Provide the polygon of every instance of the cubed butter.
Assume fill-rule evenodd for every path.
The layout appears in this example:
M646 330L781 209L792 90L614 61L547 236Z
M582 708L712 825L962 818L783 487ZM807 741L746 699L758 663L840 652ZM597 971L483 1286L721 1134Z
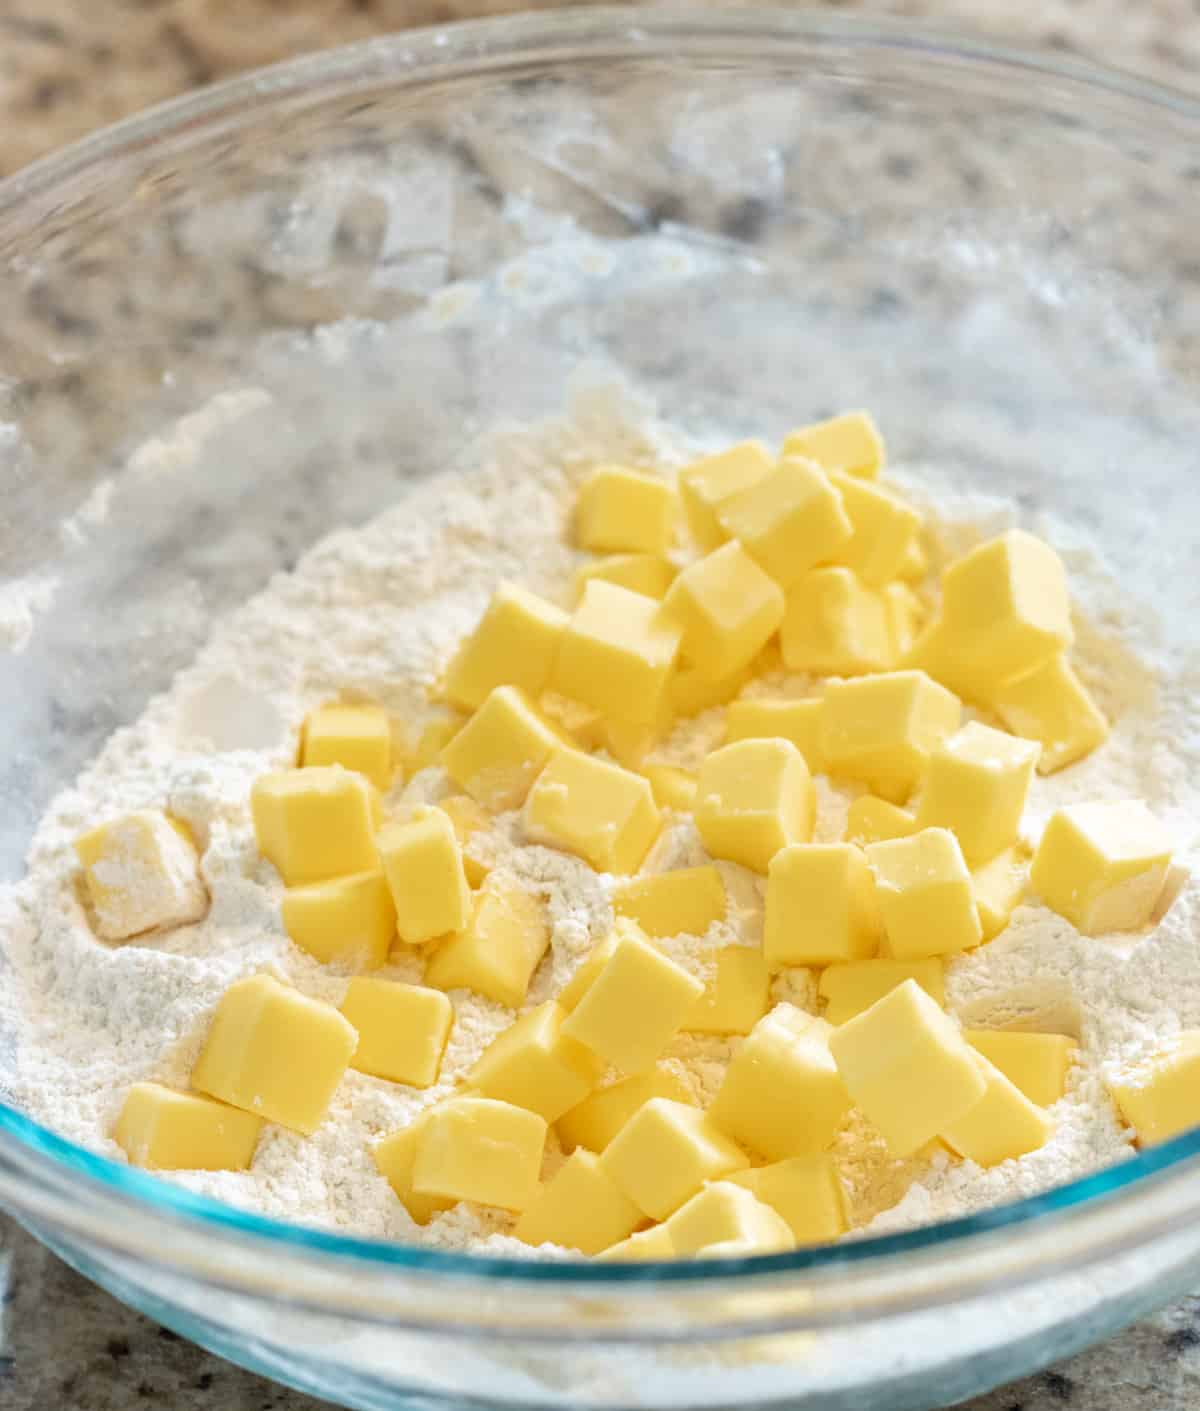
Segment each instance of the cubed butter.
M1184 1030L1165 1049L1118 1077L1109 1080L1108 1086L1124 1120L1136 1133L1139 1145L1147 1146L1168 1140L1200 1123L1200 1031Z
M453 1020L453 1010L446 995L430 988L381 979L357 977L351 981L342 1002L341 1012L358 1033L358 1044L350 1065L357 1071L424 1090L436 1082Z
M538 707L542 715L559 733L572 741L582 749L590 751L607 747L606 732L607 721L603 714L594 708L572 700L553 691L546 691L539 697Z
M784 592L737 541L729 542L682 570L663 600L663 612L682 628L681 654L682 658L717 681L749 665L780 626L784 611Z
M1109 734L1108 721L1062 653L1048 658L1032 671L1002 683L990 693L989 703L1006 727L1015 734L1040 743L1042 748L1037 768L1040 774L1050 774L1084 757L1102 744Z
M816 564L832 559L851 536L852 527L839 494L822 469L808 460L784 458L763 478L724 501L717 511L717 521L726 535L738 540L757 563L786 590Z
M775 461L764 446L755 440L734 445L728 450L692 463L679 473L679 489L692 538L703 552L707 552L719 546L728 537L716 518L721 506L733 496L761 480L774 468Z
M912 813L884 800L871 795L861 795L850 804L847 814L845 840L862 848L871 843L911 836L917 829L916 819Z
M575 970L557 997L558 1004L568 1012L574 1009L607 964L621 938L627 934L637 937L641 934L635 924L618 917L613 928L600 942L596 944L586 958Z
M1063 1034L993 1030L966 1030L965 1036L969 1043L1025 1095L1032 1102L1041 1107L1049 1107L1062 1098L1065 1092L1067 1075L1076 1053L1075 1041Z
M534 972L549 945L550 933L543 903L507 874L493 871L475 897L466 928L441 942L428 960L424 982L439 989L469 988L513 1009L522 1005Z
M955 834L969 867L978 867L1017 842L1021 817L1041 746L972 720L932 751L925 771L916 819L918 828L946 828Z
M551 1124L586 1098L601 1077L602 1067L590 1051L561 1033L566 1011L552 1000L528 1012L496 1037L468 1072L466 1083L479 1094L534 1111Z
M643 772L651 786L655 802L661 808L681 812L690 812L694 805L697 781L695 775L683 769L668 765L650 764L644 767Z
M251 795L251 808L259 851L279 870L285 884L290 887L378 869L379 859L373 835L377 795L362 775L334 766L297 769L264 775L255 781Z
M687 718L732 701L753 677L753 665L743 667L727 676L714 680L698 667L679 661L668 683L669 704L675 716Z
M876 893L891 957L905 960L957 953L980 944L983 937L970 876L956 837L944 828L926 828L906 838L868 845L866 854L876 882Z
M906 550L897 575L904 583L920 583L928 576L930 568L929 556L919 537L911 541Z
M575 511L575 538L580 547L597 552L637 552L663 555L671 548L679 517L679 503L675 489L668 481L656 475L615 465L596 467L580 488Z
M363 774L377 789L385 790L390 786L392 771L392 739L390 723L386 712L379 706L364 704L330 704L314 710L308 717L304 725L301 766L338 766Z
M601 1166L627 1196L650 1219L665 1220L710 1181L718 1180L750 1165L745 1153L718 1128L709 1115L690 1105L663 1098L653 1098L638 1109L601 1155Z
M877 478L885 463L885 447L881 436L870 413L857 409L799 428L788 435L783 446L783 455L802 457L813 461L828 471L839 471L868 480Z
M851 843L797 844L781 850L772 858L768 874L763 943L764 956L771 971L794 965L822 965L871 957L877 950L882 928L874 881L864 852Z
M882 593L863 584L849 568L834 566L813 569L803 575L789 589L780 635L784 663L790 671L822 675L851 676L883 671L895 663L890 617Z
M921 517L915 509L896 494L869 480L850 473L830 469L829 478L842 497L843 506L852 526L852 537L837 550L835 561L851 569L865 585L880 587L898 575L905 561L908 548L916 539L921 527Z
M1008 926L1013 912L1023 899L1028 887L1028 866L1027 855L1021 847L1015 846L1005 850L971 873L971 882L984 941L990 941Z
M691 1032L725 1035L744 1035L750 1032L767 1011L769 1000L769 970L763 955L758 949L740 945L728 945L717 951L714 962L715 973L705 986L704 993L696 1000L683 1025L684 1029Z
M664 703L663 712L659 719L650 723L636 723L615 718L606 718L603 722L599 747L610 755L614 761L626 769L640 771L647 756L660 745L672 728L674 717L668 707L669 703Z
M821 772L823 767L820 747L822 700L818 697L799 699L752 698L733 701L729 706L726 717L726 743L747 739L765 739L776 738L788 740L799 750L812 773Z
M892 657L897 662L903 660L912 650L924 625L927 615L926 608L915 592L903 581L894 581L885 585L880 591L882 595L890 632Z
M530 839L575 854L591 864L599 872L628 874L638 870L658 832L662 821L647 779L610 762L562 749L553 755L531 788L525 807L525 826Z
M1054 1130L1051 1118L978 1051L975 1057L987 1085L982 1099L961 1116L942 1129L940 1137L957 1154L984 1167L990 1167L1026 1154L1043 1146Z
M200 1092L306 1135L316 1130L359 1042L354 1028L333 1006L304 995L264 974L236 981L219 1000L206 1040L191 1076L191 1085Z
M765 1203L748 1187L721 1179L707 1185L672 1214L666 1223L676 1255L695 1255L711 1246L734 1241L746 1244L747 1252L768 1253L791 1249L796 1244L789 1225L770 1205Z
M736 1185L743 1186L783 1218L789 1227L796 1244L801 1246L832 1242L844 1234L848 1226L846 1197L835 1162L828 1153L818 1151L765 1166L735 1173L726 1179Z
M467 795L455 795L439 800L437 807L449 818L461 851L464 871L469 885L474 888L482 884L491 869L467 851L472 838L476 833L486 831L490 826L490 817L480 804Z
M911 961L877 958L832 965L822 971L818 984L818 993L826 1002L824 1017L831 1025L840 1025L871 1007L875 1002L907 980L914 980L940 1007L945 1004L944 965L939 956Z
M449 817L438 808L421 808L406 822L387 825L377 836L379 854L396 909L398 936L407 944L418 944L464 928L470 913L471 896L462 861L461 850Z
M565 611L513 583L504 582L496 589L477 627L461 644L446 669L441 691L449 701L469 711L479 707L497 686L517 686L534 699L544 689L549 678L552 662L568 620Z
M595 1154L581 1148L574 1152L549 1181L540 1186L532 1202L519 1218L512 1232L514 1237L531 1246L547 1244L576 1250L586 1255L597 1255L629 1237L642 1222L642 1213L606 1172Z
M496 813L521 807L534 780L554 752L565 747L566 739L519 688L503 685L493 690L479 709L443 749L440 761L452 780L478 803Z
M385 963L396 935L396 909L384 873L377 870L287 889L282 900L281 913L284 930L296 945L323 963L336 963L350 969L376 969Z
M198 853L186 829L158 810L141 810L107 822L76 838L74 845L80 863L98 934L106 940L121 940L158 928L186 924L202 919L208 909L208 895L200 874Z
M521 1213L533 1202L537 1191L547 1131L545 1119L526 1109L488 1098L464 1097L450 1099L430 1109L414 1158L411 1181L413 1193L454 1202L465 1200Z
M787 739L745 739L722 747L705 757L698 776L695 821L705 848L714 857L737 862L759 873L766 873L772 857L783 847L811 839L815 810L815 797L811 777L803 756Z
M660 600L665 596L676 576L675 566L662 555L651 553L633 553L608 556L580 568L575 575L576 597L582 596L588 581L601 579L653 599Z
M602 1252L598 1257L603 1262L658 1261L675 1259L675 1251L666 1224L658 1224L633 1234L624 1240Z
M374 1147L372 1154L377 1167L416 1225L425 1226L434 1215L452 1207L457 1201L414 1193L412 1185L412 1175L417 1149L427 1125L431 1109L426 1109L409 1125L387 1136Z
M681 1078L670 1067L660 1064L647 1071L612 1083L592 1093L558 1120L556 1130L563 1149L568 1152L580 1147L601 1154L638 1109L653 1098L665 1098L692 1105L691 1094Z
M680 935L703 936L712 924L725 918L726 910L726 895L719 871L715 866L708 865L657 874L622 883L613 894L614 913L634 920L645 933L653 937L664 938Z
M461 730L466 720L466 716L456 711L431 721L423 728L415 749L404 758L405 778L410 779L418 773L439 763L442 751Z
M152 1082L141 1082L129 1089L112 1135L132 1165L151 1170L247 1170L252 1161L262 1126L262 1117L197 1094L179 1092Z

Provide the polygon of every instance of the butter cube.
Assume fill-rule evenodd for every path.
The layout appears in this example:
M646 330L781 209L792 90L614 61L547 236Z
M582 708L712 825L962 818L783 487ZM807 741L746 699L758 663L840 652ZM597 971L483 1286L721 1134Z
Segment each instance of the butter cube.
M426 1225L434 1215L450 1208L458 1202L454 1200L416 1194L412 1187L412 1175L417 1150L428 1124L429 1114L434 1109L426 1109L409 1125L391 1134L376 1145L372 1154L377 1167L416 1224L420 1226Z
M796 1243L801 1246L831 1242L839 1238L848 1229L847 1202L835 1162L828 1153L818 1151L750 1170L735 1173L726 1179L736 1185L743 1186L785 1220Z
M117 818L76 838L74 845L80 863L98 934L106 940L122 940L152 929L200 921L208 910L208 894L200 875L198 854L187 830L159 811L142 810Z
M890 954L899 960L957 953L981 944L982 932L970 877L956 837L943 828L926 828L906 838L869 845L865 852L876 880L876 892Z
M830 682L823 697L821 748L828 773L862 779L879 796L897 805L906 801L923 772L932 751L960 726L961 706L956 697L921 671L898 671L850 681Z
M603 1168L597 1155L579 1148L568 1159L551 1180L540 1186L531 1204L519 1218L512 1232L515 1238L532 1246L548 1244L576 1250L586 1255L596 1255L629 1237L642 1221L641 1211L621 1190Z
M785 438L783 455L802 457L813 461L828 471L841 471L865 479L875 479L885 464L885 446L871 415L865 411L852 411L798 429Z
M475 833L487 831L491 821L485 810L473 799L466 795L456 795L440 800L437 806L449 819L461 851L464 871L469 885L474 889L482 884L491 869L465 851Z
M789 589L780 638L784 662L789 670L821 675L853 676L885 670L895 662L892 627L886 600L879 591L864 586L848 567L822 567L807 572Z
M832 965L822 971L818 984L818 993L826 1002L824 1017L831 1025L840 1025L871 1007L877 1001L907 980L914 980L940 1007L945 1005L944 966L939 956L909 961L877 958Z
M671 709L676 716L687 718L732 701L753 677L753 664L741 668L727 676L714 680L698 667L680 662L671 676L668 686L668 696Z
M658 1261L675 1259L675 1251L666 1225L659 1224L637 1232L617 1244L610 1247L598 1256L599 1260L607 1262Z
M926 768L916 820L918 828L945 828L954 832L969 866L978 867L1017 842L1021 819L1040 746L972 720L932 751Z
M718 521L718 513L722 505L733 496L761 480L773 469L775 462L764 446L756 441L747 441L720 453L696 461L679 473L679 488L691 535L699 548L706 553L719 546L727 537Z
M618 941L608 961L564 1021L561 1034L580 1043L627 1075L649 1068L681 1027L693 1003L703 992L704 985L637 935L627 932Z
M551 1123L579 1104L594 1088L603 1070L589 1050L561 1034L566 1012L552 1000L528 1012L495 1038L468 1072L467 1084L479 1094L534 1111Z
M715 975L706 985L703 994L694 1004L683 1025L686 1031L726 1035L744 1035L749 1033L768 1010L769 974L766 960L758 950L739 945L727 945L717 952L715 959Z
M358 1045L350 1064L355 1070L416 1088L427 1088L436 1082L453 1020L453 1010L445 995L429 988L386 980L359 977L351 980L340 1011L358 1033Z
M480 707L496 687L505 685L519 688L535 699L548 682L553 661L568 620L566 612L511 582L500 583L475 630L463 641L447 667L441 690L447 699L469 711Z
M647 779L600 759L561 749L552 756L530 790L525 810L525 825L529 838L580 856L600 872L627 874L637 870L658 833L661 820Z
M553 752L564 747L564 739L521 690L509 685L495 688L481 707L442 751L441 762L452 780L478 803L496 813L521 807L534 780Z
M615 1082L592 1093L558 1120L556 1130L563 1149L568 1152L580 1147L601 1154L637 1110L652 1099L660 1097L687 1104L693 1103L688 1088L670 1068L660 1064L647 1071Z
M836 552L835 560L851 569L862 582L870 586L880 587L897 576L905 561L909 545L916 541L921 525L920 514L896 494L869 480L849 473L831 469L828 473L831 482L841 495L844 509L852 524L852 537Z
M613 895L614 913L634 920L649 936L664 938L680 935L703 936L712 924L725 918L726 910L726 895L719 871L712 864L654 875L621 884Z
M712 856L737 862L760 873L766 873L772 857L783 847L811 839L815 808L815 797L811 777L803 756L789 741L778 739L747 739L724 746L705 757L698 778L695 821L705 847Z
M1047 1115L978 1051L975 1058L986 1081L986 1090L982 1099L961 1116L942 1129L941 1138L959 1155L984 1167L989 1167L1026 1154L1043 1146L1053 1131L1053 1124Z
M512 1009L522 1005L534 972L549 945L550 932L542 902L524 890L510 875L493 871L476 896L466 928L443 941L428 960L424 982L439 989L468 988Z
M413 1193L451 1201L467 1200L521 1213L536 1196L547 1131L545 1119L525 1109L487 1098L463 1097L451 1099L431 1109L416 1149L411 1178Z
M666 704L668 679L678 655L682 633L680 627L662 614L660 603L601 579L588 582L565 631L551 677L551 689L590 706L613 718L636 724L655 724L661 720Z
M784 611L784 595L778 584L763 571L738 541L727 543L681 571L663 600L663 613L682 627L681 653L684 659L717 681L749 665L780 626Z
M580 568L575 575L576 597L582 596L588 582L594 579L601 579L653 599L660 600L665 596L676 576L676 569L668 559L652 552L609 556Z
M356 1030L333 1006L308 997L263 974L236 981L219 1000L205 1043L190 1079L193 1087L203 1093L306 1135L315 1131L358 1044Z
M323 766L336 765L363 774L375 787L385 790L390 786L392 770L392 746L391 727L386 713L381 707L370 705L332 704L313 710L304 725L301 766Z
M669 732L673 723L673 716L665 703L663 712L658 721L647 724L639 724L613 718L603 720L600 747L625 769L639 771L648 754L658 746Z
M577 968L559 993L557 1000L561 1007L568 1012L574 1009L580 1000L607 964L621 938L627 934L637 937L639 933L638 928L632 923L617 917L613 930L593 948L589 955Z
M824 844L797 844L781 850L771 860L766 894L763 951L768 966L774 971L790 965L825 965L870 957L877 951L882 929L874 882L865 854L851 843Z
M747 1252L768 1253L791 1249L796 1244L790 1228L781 1216L746 1187L723 1180L709 1184L683 1204L665 1221L676 1255L698 1254L712 1246L734 1241L745 1244Z
M851 1104L830 1052L831 1025L792 1006L782 1003L756 1025L732 1059L709 1112L712 1121L733 1140L772 1161L825 1149L831 1144Z
M972 872L971 881L984 941L990 941L1008 926L1013 912L1023 899L1028 886L1028 867L1024 851L1017 846L1006 850Z
M444 749L463 727L466 717L457 711L432 721L424 727L416 747L404 760L406 778L411 778L418 773L437 764Z
M607 1146L600 1159L602 1168L647 1217L663 1221L711 1180L718 1180L749 1165L747 1156L723 1134L707 1114L689 1105L656 1097L645 1103Z
M604 465L594 470L579 490L575 514L575 535L579 547L598 552L637 552L663 554L671 547L679 515L679 501L673 486L659 476L614 465Z
M915 981L905 980L864 1012L833 1030L828 1044L852 1101L882 1133L894 1157L909 1156L971 1111L984 1098L988 1085L974 1052L951 1020Z
M542 694L538 702L539 711L558 733L585 750L590 751L607 747L606 728L608 723L603 714L594 708L572 700L555 692L547 691Z
M1124 1120L1136 1132L1139 1145L1146 1146L1166 1141L1200 1123L1200 1031L1186 1030L1179 1033L1168 1047L1120 1078L1109 1081L1108 1086Z
M916 819L911 813L885 800L869 795L863 795L853 801L848 809L845 836L845 841L864 847L870 843L911 836L917 829Z
M285 890L281 911L284 930L296 945L323 963L337 963L347 968L376 969L385 963L396 935L396 908L383 872L377 870Z
M788 740L799 750L812 773L822 772L823 764L820 747L822 700L816 697L795 700L759 698L736 700L729 705L726 718L726 741L731 743L739 740L776 738Z
M279 870L285 884L290 887L378 869L379 859L374 838L376 794L362 775L334 766L297 769L264 775L255 781L251 795L251 808L259 851Z
M643 772L651 787L655 802L659 807L679 812L690 812L693 808L696 791L696 776L687 771L673 766L653 764L645 766Z
M822 470L808 460L784 458L767 475L722 503L716 517L725 534L740 541L753 559L785 589L789 588L819 562L830 560L851 537L852 527L838 493Z
M901 662L912 651L926 619L926 609L921 600L905 582L894 581L885 585L881 590L890 632L892 656L896 662Z
M461 850L448 816L437 808L422 808L407 822L389 825L380 831L377 841L384 872L395 904L399 939L409 944L418 944L464 928L470 912L471 896L463 867Z
M1108 722L1063 654L1050 657L1033 671L1002 683L991 692L989 703L1008 729L1013 733L1041 743L1042 749L1037 768L1040 774L1050 774L1084 757L1104 742L1109 732Z
M1140 800L1116 802L1096 802L1072 805L1056 810L1046 827L1032 863L1030 881L1045 903L1086 935L1138 929L1148 923L1165 884L1172 853L1171 837Z
M928 554L920 539L916 537L908 546L898 572L898 578L907 583L920 583L928 576L930 569L930 562Z
M979 1052L1032 1102L1041 1107L1050 1107L1065 1094L1067 1074L1075 1056L1076 1046L1072 1039L1063 1034L990 1030L966 1030L964 1037Z
M155 1083L134 1083L128 1092L112 1136L132 1165L153 1170L247 1170L252 1161L262 1126L262 1117L196 1094L178 1092Z

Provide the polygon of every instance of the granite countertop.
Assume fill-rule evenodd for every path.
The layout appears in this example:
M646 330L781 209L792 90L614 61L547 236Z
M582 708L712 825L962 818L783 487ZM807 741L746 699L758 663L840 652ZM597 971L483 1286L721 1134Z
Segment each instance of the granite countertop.
M543 0L155 0L0 0L0 176L65 142L149 104L256 64L403 27L545 5ZM176 1411L316 1411L318 1402L268 1383L196 1348L111 1299L69 1269L8 1220L0 1219L0 1275L7 1274L0 1342L0 1411L130 1411L134 1407L169 1407ZM1086 54L1188 89L1200 88L1200 0L1050 0L1042 6L1014 6L990 0L833 0L838 8L921 17L954 27ZM1200 1292L1071 1361L969 1403L965 1411L1189 1411L1200 1405Z

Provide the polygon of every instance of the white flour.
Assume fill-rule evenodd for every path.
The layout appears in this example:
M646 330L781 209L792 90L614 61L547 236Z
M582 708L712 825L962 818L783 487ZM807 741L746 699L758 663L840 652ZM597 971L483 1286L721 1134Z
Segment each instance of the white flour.
M623 392L601 388L581 397L567 421L501 433L473 452L472 468L427 482L363 530L335 532L219 629L197 661L134 725L115 734L91 769L53 802L34 840L26 883L0 891L0 929L8 963L0 973L0 1026L18 1038L4 1093L38 1122L120 1160L108 1134L129 1083L142 1078L184 1084L219 996L236 977L267 969L312 995L339 1002L347 980L297 950L280 930L278 876L258 858L246 802L255 776L291 762L304 713L337 693L379 700L411 739L435 713L426 692L453 645L473 626L498 578L509 577L565 604L578 557L563 536L575 484L600 459L671 468L694 449ZM1103 1073L1145 1053L1182 1026L1200 1024L1197 888L1187 884L1154 934L1121 940L1083 938L1040 905L1024 905L998 940L948 966L948 1007L970 1024L1065 1028L1079 1036L1080 1054L1050 1142L1036 1153L985 1172L969 1163L892 1161L864 1122L853 1119L836 1143L858 1226L884 1229L942 1218L1048 1187L1125 1156L1132 1150L1101 1084ZM315 1137L268 1127L251 1172L174 1176L189 1188L281 1218L447 1247L528 1252L506 1236L507 1216L460 1207L417 1231L372 1164L370 1145L443 1096L512 1015L463 990L452 995L457 1016L438 1085L424 1093L349 1072ZM1194 840L1200 741L1188 725L1186 681L1130 648L1145 630L1085 547L1052 526L1043 529L1067 558L1080 619L1077 664L1116 724L1111 741L1091 759L1033 787L1025 825L1033 837L1056 804L1075 798L1142 796L1176 834L1184 864ZM196 831L213 906L202 923L116 947L96 941L75 892L72 838L102 819L134 808L167 806ZM506 815L471 844L480 859L511 871L547 900L553 945L530 990L530 1005L553 995L611 923L611 882L568 856L524 844L517 815ZM703 979L719 945L760 941L763 882L739 867L720 863L730 897L729 917L703 938L680 938L664 948ZM905 487L938 514L946 550L956 549L1011 522L1009 505L954 495L951 480L922 470ZM684 1035L667 1052L700 1099L712 1096L732 1049L731 1041ZM706 860L690 819L673 818L648 864L658 871ZM689 765L722 736L722 710L685 724L659 754ZM818 838L839 838L853 791L818 779ZM441 770L429 769L388 797L389 812L447 792ZM776 977L772 996L816 1010L815 976L800 969ZM417 957L395 961L379 974L418 980ZM809 682L781 677L750 689L804 693Z

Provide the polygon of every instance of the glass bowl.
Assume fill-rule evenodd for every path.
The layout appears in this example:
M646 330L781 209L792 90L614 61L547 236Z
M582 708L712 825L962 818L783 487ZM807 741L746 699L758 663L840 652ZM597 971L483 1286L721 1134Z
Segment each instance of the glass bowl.
M672 420L698 432L772 434L847 404L873 407L898 459L941 467L976 490L1015 495L1030 523L1048 506L1157 609L1156 648L1186 671L1200 622L1195 565L1200 179L1197 104L1117 74L895 27L741 7L733 10L573 10L401 35L252 75L120 124L0 186L0 880L15 881L36 819L52 795L191 658L214 616L235 606L332 526L361 521L452 460L467 435L502 420L559 410L582 365L622 369ZM1167 1299L1200 1277L1200 1135L1189 1135L1080 1182L955 1223L754 1261L618 1267L516 1262L373 1243L273 1222L204 1200L64 1142L9 1107L0 1109L0 1200L47 1245L114 1294L225 1356L326 1398L361 1408L453 1404L915 1408L951 1402L1061 1357ZM222 455L172 459L172 446L251 386L271 393L268 435L217 430Z

